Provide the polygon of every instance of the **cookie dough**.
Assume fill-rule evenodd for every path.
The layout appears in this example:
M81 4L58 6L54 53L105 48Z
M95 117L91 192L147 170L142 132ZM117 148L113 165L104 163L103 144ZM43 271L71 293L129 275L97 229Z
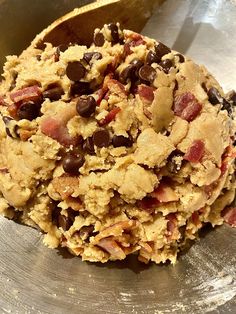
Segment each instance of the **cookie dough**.
M135 253L140 261L147 263L152 260L157 263L169 261L175 262L178 253L188 241L196 238L199 230L206 224L219 225L225 220L235 226L235 208L229 207L235 196L235 133L234 110L236 95L234 91L226 95L211 74L202 66L196 65L193 61L159 42L128 30L121 30L118 24L110 24L95 30L93 43L89 48L75 43L65 46L53 47L50 43L25 50L20 57L12 56L7 57L0 89L0 212L7 217L40 229L44 234L44 243L51 248L66 247L73 255L81 256L84 261L101 262L125 259L127 255Z

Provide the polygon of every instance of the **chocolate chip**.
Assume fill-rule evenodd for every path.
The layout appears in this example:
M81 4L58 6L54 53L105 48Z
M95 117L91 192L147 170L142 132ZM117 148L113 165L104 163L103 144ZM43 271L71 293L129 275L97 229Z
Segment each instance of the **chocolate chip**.
M64 93L64 91L62 87L58 86L56 87L49 88L48 90L47 90L43 92L43 97L44 99L47 98L51 100L51 101L55 101L59 100Z
M125 84L129 78L132 82L132 80L135 80L135 70L136 70L135 66L134 66L130 64L130 65L127 66L120 74L119 78L121 82Z
M231 91L229 97L229 102L230 100L235 107L236 105L236 93L233 89L233 91Z
M47 43L43 42L43 40L39 40L35 47L36 49L43 50L46 48L46 44Z
M153 63L157 63L161 60L160 59L156 53L154 51L150 50L147 55L146 58L146 62L149 66L150 65Z
M77 175L79 174L79 170L81 166L82 167L85 161L84 157L80 154L75 155L71 154L67 154L64 158L62 163L64 171L70 174Z
M180 54L177 54L175 55L179 57L179 63L184 63L185 61L185 60L184 56Z
M36 57L37 61L41 61L41 55L37 54L39 55L36 55Z
M95 145L100 148L104 147L108 147L110 143L110 138L108 130L104 129L100 129L96 131L95 131L93 135L93 140Z
M154 68L149 65L146 65L142 66L139 70L139 76L142 80L150 82L153 82L156 76L156 72Z
M87 82L76 82L72 83L72 84L70 88L70 96L73 97L80 96L85 94L89 94L93 92L92 91L90 88L90 84Z
M225 110L230 114L228 115L232 114L232 107L230 103L231 102L229 102L225 99L223 97L222 108L220 109Z
M136 76L138 76L138 72L141 67L142 67L144 63L140 60L136 58L134 59L129 63L135 67L136 73L135 71Z
M31 121L39 116L40 109L39 106L32 101L27 101L29 102L24 103L18 108L17 113L17 117L20 119L26 119Z
M208 98L211 104L214 105L218 104L222 102L222 98L219 92L215 87L211 87L208 91Z
M62 44L57 47L57 48L60 52L64 52L68 49L68 45L66 44Z
M79 231L79 236L80 236L82 240L86 240L92 233L94 230L94 226L92 225L88 226L83 226Z
M130 137L125 137L121 135L114 135L112 139L112 143L114 147L119 147L123 146L127 147L131 147L133 143L132 137L128 136Z
M171 49L162 43L161 42L156 46L155 47L155 51L160 61L162 57L167 54L171 52Z
M162 61L158 64L162 67L162 68L165 73L168 73L170 69L173 65L171 60L170 59L166 59Z
M10 123L15 121L15 120L8 116L3 116L2 118L4 123L6 127L5 130L6 130L6 134L10 137L12 138L16 138L19 137L18 132L17 134L17 130L20 128L15 124L12 129L11 127L10 129Z
M78 81L82 79L85 75L86 71L85 67L78 61L73 61L75 62L69 62L66 69L66 74L69 79L73 81Z
M58 217L58 227L60 227L65 231L69 230L73 223L71 222L69 218L65 216L60 214Z
M94 33L94 38L93 40L95 45L99 47L102 47L104 45L105 41L104 35L100 32L99 32L95 34Z
M60 213L61 211L61 209L57 207L52 211L52 222L56 224L59 229L59 227L61 228L65 231L69 230L72 225L73 225L75 218L76 214L72 209L68 208L67 211L67 216L64 215Z
M79 115L85 118L87 118L91 116L91 115L95 113L96 107L96 100L91 96L81 96L78 100L76 105L76 109Z
M117 25L115 23L112 23L108 24L108 30L109 28L111 32L112 42L114 43L118 43L119 41L119 34Z
M93 155L95 153L94 146L94 142L92 137L89 137L84 141L83 146L83 150L89 154Z
M84 53L83 59L89 64L92 59L93 59L97 60L102 59L102 54L99 52L86 52L88 53Z

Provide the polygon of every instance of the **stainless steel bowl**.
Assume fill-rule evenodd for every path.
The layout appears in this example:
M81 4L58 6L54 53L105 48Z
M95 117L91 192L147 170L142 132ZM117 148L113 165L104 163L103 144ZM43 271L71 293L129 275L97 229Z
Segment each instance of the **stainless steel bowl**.
M42 245L41 236L37 231L0 217L0 313L7 313L114 313L138 313L142 314L177 313L236 313L236 231L225 225L214 230L206 230L202 232L200 240L180 256L179 262L175 266L169 265L158 266L154 265L146 266L137 262L135 257L130 256L126 262L110 263L104 265L98 264L82 263L79 258L73 257L61 250L49 250ZM158 39L191 56L197 61L206 65L216 76L226 89L234 86L236 79L236 37L236 4L234 0L167 0L165 4L155 12L154 16L146 26L142 33ZM0 12L1 30L0 34L1 62L6 54L19 52L28 45L34 35L55 18L86 1L38 0L30 1L0 0Z

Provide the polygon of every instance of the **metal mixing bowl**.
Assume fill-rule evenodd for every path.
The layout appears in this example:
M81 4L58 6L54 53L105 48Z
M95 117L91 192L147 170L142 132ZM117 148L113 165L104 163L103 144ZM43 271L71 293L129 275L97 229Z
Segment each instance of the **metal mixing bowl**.
M200 240L180 256L178 263L174 266L170 265L157 266L153 264L148 266L138 263L135 257L129 256L126 262L110 263L104 265L87 263L60 250L49 250L42 245L41 236L37 231L0 217L0 313L83 313L118 313L158 314L163 313L236 313L236 231L227 226L222 226L213 231L208 229L202 232ZM236 82L236 57L236 4L234 0L167 0L146 26L143 33L158 39L191 56L197 61L206 65L227 90ZM76 6L90 1L62 0L0 0L0 12L1 30L0 35L1 63L6 54L19 52L28 45L36 33L53 20Z

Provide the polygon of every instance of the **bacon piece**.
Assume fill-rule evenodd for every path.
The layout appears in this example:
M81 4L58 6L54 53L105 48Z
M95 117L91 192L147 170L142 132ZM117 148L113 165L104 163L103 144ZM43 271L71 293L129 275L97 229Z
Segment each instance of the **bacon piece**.
M54 118L50 117L44 119L41 124L41 129L42 133L52 138L57 141L62 145L68 147L71 145L75 146L78 142L78 139L74 137L74 138L70 135L66 126L62 124L61 123L60 121Z
M126 256L123 250L122 249L112 237L108 237L108 238L101 239L96 245L100 247L109 253L113 258L121 260L125 258Z
M231 226L236 228L236 207L226 207L222 212L221 214L224 219L225 222Z
M166 218L168 220L167 225L167 230L166 235L169 240L173 237L172 236L176 230L177 228L177 219L175 214L173 213L171 213L167 215Z
M156 199L158 198L148 197L144 197L142 200L138 201L138 206L142 209L150 213L150 214L154 212L154 209L161 203Z
M184 154L184 159L194 163L199 162L202 158L204 154L205 146L203 141L201 140L194 140L192 143L192 144L185 155Z
M109 123L114 120L115 120L116 115L120 112L121 109L118 107L116 107L112 109L105 117L106 118L104 118L98 122L99 126L103 126Z
M131 47L135 47L141 45L145 45L146 43L146 42L141 35L137 33L134 33L125 39L131 39L131 41L125 43L124 45L124 49L123 54L124 58L125 58L133 52L131 49Z
M0 96L0 106L6 106L6 104L3 96Z
M165 183L161 182L157 188L151 193L151 196L155 198L160 202L167 202L178 201L179 199L174 190L169 186Z
M191 218L194 225L199 226L197 225L201 224L201 222L199 218L199 214L196 210L194 213L193 211Z
M156 90L152 87L142 84L138 86L138 88L137 92L141 98L143 100L148 103L152 103L152 102L154 99L154 90Z
M14 103L18 103L24 101L36 101L40 99L42 93L37 84L32 86L26 87L17 91L10 93L10 97L11 99Z
M200 112L202 108L202 104L200 104L192 93L188 92L176 97L175 96L174 105L174 112L176 115L189 122L193 121L197 116Z

